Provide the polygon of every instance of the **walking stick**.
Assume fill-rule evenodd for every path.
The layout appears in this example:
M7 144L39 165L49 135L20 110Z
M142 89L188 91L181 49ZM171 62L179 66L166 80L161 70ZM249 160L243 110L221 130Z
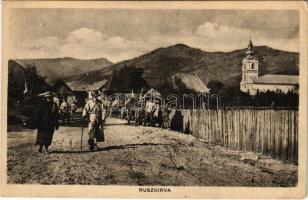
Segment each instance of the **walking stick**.
M80 148L81 152L82 150L83 136L83 132L84 128L83 125L83 121L82 119L82 123L81 134L81 148L80 146L81 150Z

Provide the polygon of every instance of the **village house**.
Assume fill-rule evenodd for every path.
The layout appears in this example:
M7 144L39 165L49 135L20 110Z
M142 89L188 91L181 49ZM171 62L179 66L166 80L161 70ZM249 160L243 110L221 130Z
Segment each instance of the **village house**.
M92 91L97 90L101 92L103 92L107 81L105 78L104 80L93 82L89 82L77 80L75 81L68 82L61 80L60 80L55 84L54 88L54 92L61 98L66 98L68 102L76 101L78 105L84 105L86 100L86 99L91 97L90 95Z
M298 93L299 81L299 77L294 75L278 75L266 74L262 76L259 76L259 62L258 58L254 55L254 51L252 41L250 40L246 53L246 57L242 60L242 79L240 84L240 88L242 92L248 93L251 95L256 95L258 91L261 92L265 92L269 91L285 93L292 92Z
M67 101L71 102L75 100L76 98L76 92L75 92L69 87L65 81L61 80L60 80L56 82L53 88L53 91L57 94L59 98L64 99L64 98L68 100Z

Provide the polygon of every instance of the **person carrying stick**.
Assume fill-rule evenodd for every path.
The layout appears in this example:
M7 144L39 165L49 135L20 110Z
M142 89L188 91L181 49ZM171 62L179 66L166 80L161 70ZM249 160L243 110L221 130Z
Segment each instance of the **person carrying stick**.
M95 147L95 140L96 138L96 142L103 142L104 140L103 125L103 117L102 113L104 109L103 105L99 99L98 98L100 94L96 91L92 91L91 94L92 98L89 99L84 108L82 115L83 120L85 120L87 115L89 116L88 133L89 137L88 142L90 150L93 151Z

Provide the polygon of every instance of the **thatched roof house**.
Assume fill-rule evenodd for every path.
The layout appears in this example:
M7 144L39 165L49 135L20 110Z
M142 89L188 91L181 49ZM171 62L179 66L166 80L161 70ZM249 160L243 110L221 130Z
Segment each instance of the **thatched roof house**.
M78 80L70 82L66 82L67 86L73 91L86 91L88 92L96 90L102 90L107 82L107 80L103 80L95 82L89 83L91 82L89 82Z
M107 81L106 79L103 80L95 82L91 82L82 80L78 80L69 82L61 80L60 80L55 84L54 89L54 90L60 97L65 98L69 101L77 100L77 102L81 105L85 103L86 98L90 98L90 92L96 90L103 91L106 85Z
M209 91L209 90L205 84L197 75L184 73L179 73L175 74L171 77L172 87L176 90L186 89L191 90L198 93L208 93Z

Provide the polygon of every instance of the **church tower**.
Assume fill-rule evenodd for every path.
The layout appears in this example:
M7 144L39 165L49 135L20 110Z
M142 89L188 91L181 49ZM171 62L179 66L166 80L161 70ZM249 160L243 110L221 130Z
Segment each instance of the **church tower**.
M259 64L257 57L255 57L254 53L254 49L252 41L250 39L246 53L246 57L242 60L242 79L240 85L240 90L247 93L248 92L251 94L255 92L253 86L253 79L258 78Z

